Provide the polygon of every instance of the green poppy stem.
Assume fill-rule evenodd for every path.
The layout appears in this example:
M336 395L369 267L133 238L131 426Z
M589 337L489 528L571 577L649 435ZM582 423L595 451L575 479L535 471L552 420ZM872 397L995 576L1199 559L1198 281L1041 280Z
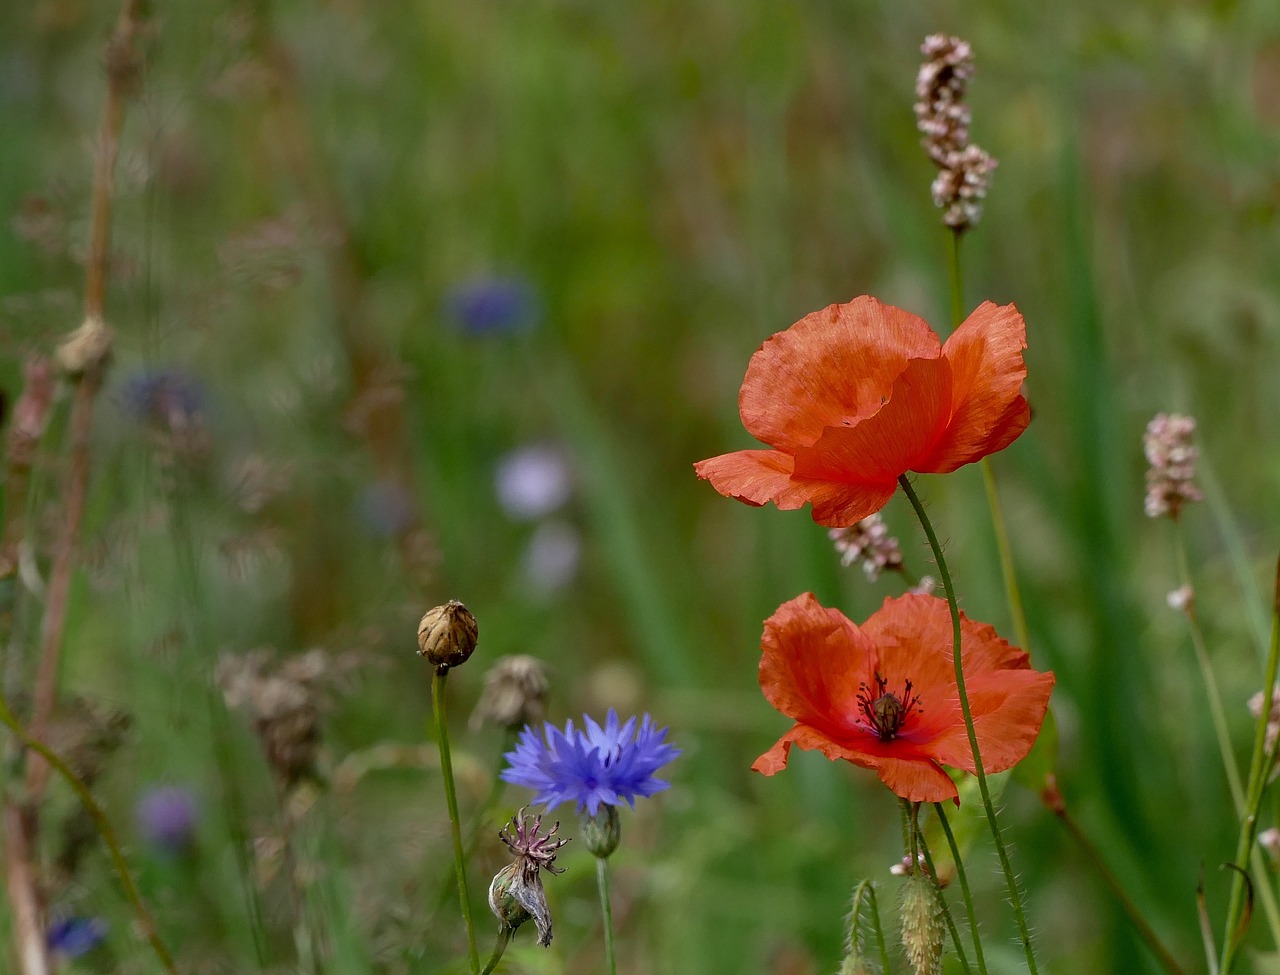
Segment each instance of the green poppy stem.
M973 969L971 968L952 914L947 903L938 878L932 855L922 831L919 838L921 853L933 884L936 899L943 916L958 959L965 975L972 975ZM976 927L971 913L970 923L976 937ZM984 975L986 970L982 968Z
M435 670L432 680L432 702L436 725L441 767L451 828L459 899L468 939L470 969L472 973L480 973L480 964L466 878L466 862L452 766L445 711L445 700L444 691L448 668L440 667Z
M925 533L934 556L944 588L953 624L953 658L958 697L975 766L975 773L989 828L992 835L1015 915L1028 970L1033 975L1039 975L1032 942L1022 903L1022 897L1015 878L996 815L982 761L964 678L961 649L961 621L954 587L942 548L922 503L905 474L898 479Z
M957 878L959 882L974 946L977 966L982 975L987 975L987 971L976 914L967 877L960 851L946 814L944 803L934 803L933 807L948 843L955 867Z
M871 881L863 880L858 884L853 895L850 916L849 949L860 958L862 953L859 928L864 899L868 904L881 965L882 972L887 973L891 971L887 946L880 919L874 885Z
M607 858L603 857L596 857L597 877L601 908L607 968L609 975L617 975L614 938Z

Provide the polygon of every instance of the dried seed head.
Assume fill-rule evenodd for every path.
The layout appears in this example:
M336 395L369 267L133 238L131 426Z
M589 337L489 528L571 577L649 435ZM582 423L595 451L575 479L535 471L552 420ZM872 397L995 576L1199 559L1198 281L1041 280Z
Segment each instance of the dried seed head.
M513 930L533 917L539 931L538 944L549 947L552 936L552 921L541 877L543 868L554 875L564 871L553 865L557 851L569 840L552 838L558 830L559 823L554 824L545 834L541 832L541 816L527 823L522 808L499 836L515 855L513 862L502 868L492 880L489 891L489 902L492 911L504 927Z
M476 707L470 718L470 727L475 730L488 723L517 731L526 725L539 725L543 722L548 684L544 665L539 659L524 654L500 657L485 675L485 682Z
M901 891L900 918L902 942L913 971L916 975L940 975L945 929L932 878L920 871L907 878Z
M464 604L457 600L451 600L430 610L422 617L418 629L419 654L439 670L443 671L466 662L475 650L478 636L478 623Z

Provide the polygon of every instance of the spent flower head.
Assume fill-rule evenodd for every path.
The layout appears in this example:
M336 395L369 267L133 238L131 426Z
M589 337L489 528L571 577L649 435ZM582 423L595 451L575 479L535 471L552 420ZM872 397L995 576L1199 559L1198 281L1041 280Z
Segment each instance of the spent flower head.
M513 729L540 722L544 719L546 696L549 688L545 665L537 658L526 655L512 655L499 658L485 674L484 685L469 724L474 729L490 724Z
M534 918L539 933L538 944L549 947L552 936L551 918L541 878L542 869L554 874L564 873L564 868L553 866L557 853L570 840L554 838L559 828L558 821L544 834L541 830L542 816L526 821L523 807L498 835L514 855L513 861L496 874L490 886L489 897L491 910L504 926L513 930L530 918Z
M1197 451L1191 440L1196 427L1194 418L1182 415L1160 413L1148 423L1144 436L1144 452L1150 466L1146 475L1147 489L1144 507L1148 517L1156 518L1166 516L1176 519L1184 503L1203 500L1203 494L1194 483Z
M623 801L634 807L636 797L648 797L669 787L669 783L654 777L655 772L678 756L681 751L665 741L667 728L657 729L647 713L638 724L634 715L621 725L616 710L609 709L604 727L585 714L581 731L569 720L563 730L547 722L541 733L530 726L521 731L514 750L505 754L508 764L500 776L504 781L536 790L533 801L550 809L564 802L575 801L578 809L594 816L602 805L617 806Z

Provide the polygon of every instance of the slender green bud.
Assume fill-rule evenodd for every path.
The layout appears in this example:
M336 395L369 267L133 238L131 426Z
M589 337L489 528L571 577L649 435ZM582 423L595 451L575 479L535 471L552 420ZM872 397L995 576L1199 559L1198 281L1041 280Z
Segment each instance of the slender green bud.
M907 878L901 891L900 910L901 937L912 971L917 975L941 975L941 960L945 934L945 927L937 897L937 889L933 878L918 870Z
M580 837L587 848L595 857L602 859L609 857L616 849L620 841L620 823L617 811L614 806L602 804L594 816L583 814L580 819Z

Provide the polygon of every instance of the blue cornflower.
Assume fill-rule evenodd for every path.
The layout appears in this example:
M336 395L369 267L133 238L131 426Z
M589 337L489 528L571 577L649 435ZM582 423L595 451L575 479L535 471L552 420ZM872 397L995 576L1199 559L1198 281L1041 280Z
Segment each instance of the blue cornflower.
M451 289L446 298L447 311L461 330L473 334L485 334L522 331L534 325L538 316L537 298L533 287L524 277L476 277L463 282Z
M50 950L66 958L77 958L87 954L96 948L106 940L108 926L102 919L77 916L69 916L53 920L47 932L47 943Z
M123 411L138 421L155 423L162 427L176 430L188 427L203 411L205 398L202 386L193 376L178 368L142 370L126 378L119 391L120 401Z
M181 786L165 786L150 789L137 802L135 811L139 832L153 847L167 854L176 855L188 852L194 844L195 834L199 819L199 805L195 794L188 788Z
M667 728L657 729L647 713L639 724L634 716L621 726L616 710L610 709L603 727L584 714L584 730L576 729L571 719L562 731L548 722L541 734L529 725L519 734L515 749L504 756L509 764L499 777L508 782L536 790L534 802L549 809L564 802L576 801L579 810L595 816L602 805L615 806L624 800L633 807L635 798L650 796L669 787L670 783L654 778L654 772L680 755L680 750L665 741Z

